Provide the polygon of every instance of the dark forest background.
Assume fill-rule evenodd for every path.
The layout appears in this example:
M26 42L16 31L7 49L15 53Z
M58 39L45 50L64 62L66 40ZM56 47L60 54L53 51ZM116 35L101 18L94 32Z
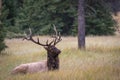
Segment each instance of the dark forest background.
M48 35L53 33L53 24L55 24L59 32L60 31L64 36L70 35L74 36L77 35L77 23L78 25L77 16L78 0L37 0L3 0L2 3L3 4L2 9L2 14L1 18L2 22L2 26L4 26L4 30L8 33L6 33L7 38L17 37L21 37L24 32L25 31L29 28L31 28L33 32L34 35ZM86 35L113 35L115 31L115 21L112 17L113 12L116 16L117 15L117 11L119 11L119 5L120 1L118 0L86 0L85 3L85 10L86 28Z

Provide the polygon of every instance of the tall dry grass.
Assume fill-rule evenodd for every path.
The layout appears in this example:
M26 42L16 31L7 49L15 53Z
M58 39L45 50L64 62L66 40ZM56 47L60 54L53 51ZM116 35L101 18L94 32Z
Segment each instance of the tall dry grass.
M48 72L31 74L21 75L16 75L14 76L9 74L12 69L16 66L23 63L34 62L46 59L46 51L40 46L27 41L22 41L22 39L16 39L6 40L6 44L7 44L9 48L4 51L9 55L6 55L0 56L0 80L120 80L120 67L119 69L120 63L120 36L104 36L100 37L96 36L88 36L90 37L86 37L86 51L81 51L77 49L77 38L75 37L63 37L63 40L57 46L58 48L62 50L62 52L60 55L60 69L61 70L57 71ZM42 36L44 37L40 37L40 41L43 42L49 37Z

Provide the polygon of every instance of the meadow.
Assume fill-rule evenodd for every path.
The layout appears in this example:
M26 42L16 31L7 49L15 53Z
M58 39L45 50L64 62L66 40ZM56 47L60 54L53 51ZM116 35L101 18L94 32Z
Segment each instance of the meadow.
M84 51L78 50L77 45L77 37L65 37L61 38L63 39L57 46L62 52L59 57L60 57L60 68L58 71L54 71L38 73L22 75L11 75L10 73L12 69L18 65L23 64L21 63L37 62L41 60L43 60L47 58L46 55L47 55L45 50L44 49L44 48L29 41L24 40L24 41L21 39L6 39L5 41L8 47L5 51L6 54L7 52L7 55L0 55L0 80L120 80L120 37L119 35L117 36L100 36L102 37L96 36L90 36L86 37L86 51ZM45 40L49 39L51 37L45 36L41 36L40 39L40 41L45 44Z

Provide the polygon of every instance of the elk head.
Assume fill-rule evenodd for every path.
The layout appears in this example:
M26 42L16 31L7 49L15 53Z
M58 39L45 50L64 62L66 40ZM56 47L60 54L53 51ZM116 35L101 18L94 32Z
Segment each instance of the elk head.
M54 27L55 35L52 36L53 40L49 42L47 39L46 44L44 44L40 43L40 41L38 37L37 40L34 40L33 38L31 29L29 27L29 34L28 36L25 32L25 36L23 40L25 39L29 41L32 41L34 43L44 47L45 49L46 50L47 50L48 55L50 55L52 57L56 57L62 52L56 47L54 46L62 40L61 37L60 33L57 32L55 25L53 25Z

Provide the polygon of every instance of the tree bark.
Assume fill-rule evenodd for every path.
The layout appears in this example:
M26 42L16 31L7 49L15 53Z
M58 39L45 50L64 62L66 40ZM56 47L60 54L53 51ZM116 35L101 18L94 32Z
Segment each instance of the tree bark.
M84 50L85 50L85 11L84 10L85 0L79 0L78 3L78 48Z
M2 0L0 0L0 17L2 13ZM1 19L0 21L0 26L1 24Z
M2 0L0 0L0 15L1 17L2 7Z

